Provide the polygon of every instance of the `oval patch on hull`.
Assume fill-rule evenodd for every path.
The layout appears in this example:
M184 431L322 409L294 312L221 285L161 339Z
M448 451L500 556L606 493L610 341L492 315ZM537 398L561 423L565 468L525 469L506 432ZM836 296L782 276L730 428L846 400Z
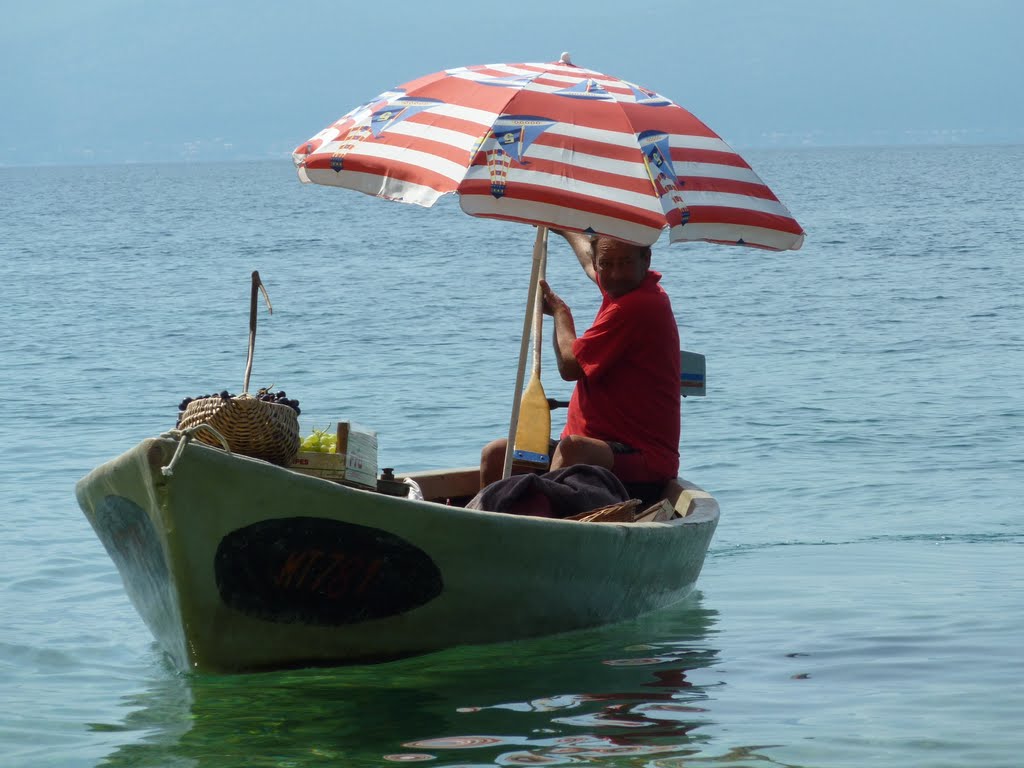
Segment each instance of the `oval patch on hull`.
M145 510L129 498L110 494L97 502L94 508L94 523L98 536L121 574L136 581L144 577L149 591L160 592L170 580L158 534Z
M221 598L229 606L252 617L275 622L333 626L351 624L400 614L425 604L440 594L444 587L440 571L427 554L404 539L380 529L315 517L297 517L262 521L231 532L220 541L215 558L215 578Z

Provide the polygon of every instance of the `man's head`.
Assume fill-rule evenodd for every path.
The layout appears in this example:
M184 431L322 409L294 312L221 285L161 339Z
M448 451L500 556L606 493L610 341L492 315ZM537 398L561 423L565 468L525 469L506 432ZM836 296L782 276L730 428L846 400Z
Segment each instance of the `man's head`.
M646 276L650 265L651 247L634 245L606 236L598 236L593 243L594 266L599 284L603 291L613 297L617 298L639 287Z

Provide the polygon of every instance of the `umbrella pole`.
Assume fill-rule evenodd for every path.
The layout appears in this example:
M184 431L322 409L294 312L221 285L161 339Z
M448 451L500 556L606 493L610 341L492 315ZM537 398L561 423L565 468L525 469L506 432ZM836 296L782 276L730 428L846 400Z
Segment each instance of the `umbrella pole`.
M534 245L531 275L522 333L520 354L517 373L502 478L510 478L516 431L518 426L521 398L524 381L531 329L536 312L541 311L537 301L537 295L542 265L546 258L547 242L547 228L539 225Z

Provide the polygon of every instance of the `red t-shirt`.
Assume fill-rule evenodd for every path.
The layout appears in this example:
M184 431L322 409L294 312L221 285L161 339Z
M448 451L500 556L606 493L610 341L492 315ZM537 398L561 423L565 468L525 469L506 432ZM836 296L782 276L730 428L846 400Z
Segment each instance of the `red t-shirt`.
M642 452L650 476L619 478L627 482L655 482L677 477L679 465L680 405L680 355L678 329L668 296L658 283L662 275L650 270L639 287L616 299L605 295L593 325L573 343L573 352L583 371L572 395L562 436L578 435L625 444Z

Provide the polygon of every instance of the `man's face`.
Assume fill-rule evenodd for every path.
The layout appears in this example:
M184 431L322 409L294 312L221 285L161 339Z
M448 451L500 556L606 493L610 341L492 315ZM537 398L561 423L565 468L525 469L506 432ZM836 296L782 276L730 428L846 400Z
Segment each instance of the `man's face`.
M617 298L639 287L649 269L650 255L646 248L605 237L601 237L596 241L594 265L601 288L611 296Z

